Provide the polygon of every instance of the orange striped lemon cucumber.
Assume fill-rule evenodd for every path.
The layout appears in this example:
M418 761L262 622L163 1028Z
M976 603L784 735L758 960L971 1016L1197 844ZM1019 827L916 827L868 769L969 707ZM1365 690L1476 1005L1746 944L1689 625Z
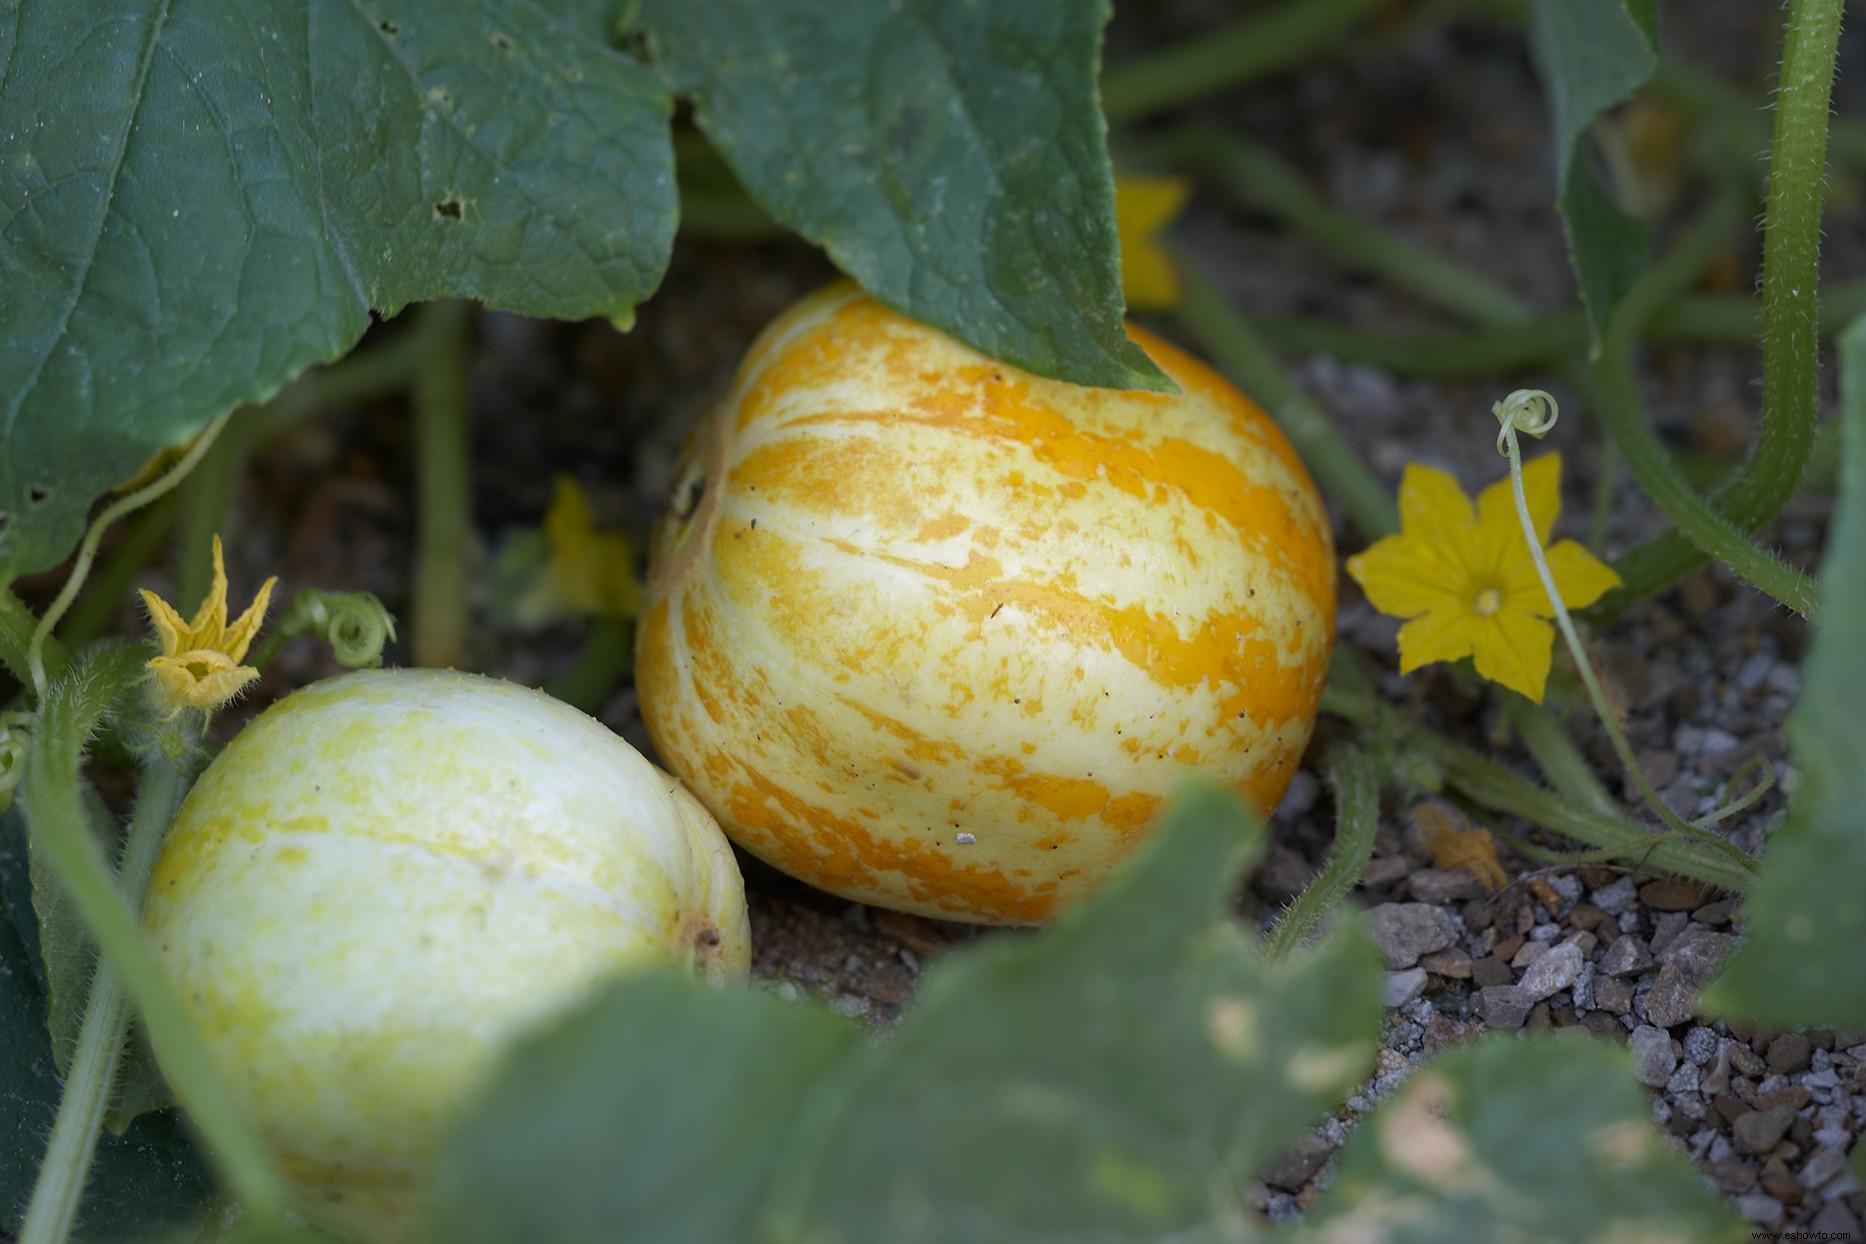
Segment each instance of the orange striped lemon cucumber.
M1329 524L1313 484L1277 427L1210 368L1139 329L1132 336L1184 390L1178 396L1084 388L1036 377L984 356L840 283L809 297L770 326L750 351L728 396L695 434L654 541L636 654L641 708L657 750L742 847L786 872L837 895L933 917L981 923L1039 923L1097 885L1134 848L1187 769L1226 781L1267 808L1280 799L1311 733L1334 633L1334 559Z
M725 836L692 797L600 723L537 691L488 678L442 671L382 670L352 673L298 690L246 726L211 764L186 799L152 876L145 918L166 974L308 1216L352 1241L398 1241L414 1237L423 1189L446 1124L512 1039L575 1002L610 975L648 964L681 963L712 979L744 979L750 958L743 884Z

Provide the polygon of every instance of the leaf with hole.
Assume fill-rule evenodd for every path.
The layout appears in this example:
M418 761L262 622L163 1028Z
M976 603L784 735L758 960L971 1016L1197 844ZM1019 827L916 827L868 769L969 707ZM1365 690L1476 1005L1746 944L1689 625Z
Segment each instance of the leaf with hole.
M676 217L667 96L651 71L519 0L364 0L360 3L209 0L179 6L150 0L18 0L1 32L0 110L19 145L0 169L0 580L57 564L75 544L92 501L235 405L265 399L302 368L346 353L377 311L394 312L410 301L463 295L526 314L623 317L656 286L667 261Z

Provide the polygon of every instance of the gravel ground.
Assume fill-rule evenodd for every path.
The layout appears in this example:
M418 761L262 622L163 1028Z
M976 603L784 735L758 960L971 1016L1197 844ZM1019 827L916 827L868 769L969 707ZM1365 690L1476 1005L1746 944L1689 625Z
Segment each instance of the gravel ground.
M1266 1174L1252 1196L1270 1218L1285 1219L1312 1201L1353 1121L1434 1052L1484 1033L1579 1026L1628 1046L1659 1123L1748 1221L1859 1235L1866 1199L1844 1163L1866 1124L1866 1031L1767 1033L1697 1016L1694 995L1742 931L1733 900L1683 883L1604 867L1546 869L1504 855L1512 884L1489 896L1469 873L1435 868L1407 827L1408 808L1390 802L1360 891L1388 967L1389 1012L1377 1071L1360 1093ZM1555 214L1541 102L1517 38L1477 25L1415 31L1394 20L1301 72L1196 110L1269 140L1340 205L1483 269L1523 296L1557 306L1573 297ZM678 445L763 323L832 272L804 245L712 246L681 242L667 281L626 338L603 324L545 324L492 314L480 318L474 372L478 509L488 558L505 526L539 521L555 471L573 471L590 491L600 518L642 537L664 499ZM1707 570L1637 607L1596 640L1645 772L1681 814L1708 810L1722 781L1752 755L1768 756L1783 781L1730 827L1736 842L1759 849L1793 780L1779 729L1796 691L1807 629L1720 572ZM300 586L369 589L405 609L413 476L408 422L395 402L325 418L263 448L243 481L229 545L235 585L282 573L281 600ZM758 978L782 992L808 993L881 1026L901 1014L927 961L989 932L871 909L822 895L748 860ZM1237 303L1254 312L1317 315L1393 332L1448 326L1413 300L1372 283L1202 187L1179 232ZM1501 386L1422 383L1320 360L1289 360L1294 372L1391 483L1410 458L1448 467L1474 488L1499 477L1488 408ZM1667 348L1647 358L1655 420L1679 445L1741 455L1758 366L1754 352ZM1265 924L1328 853L1333 810L1306 768L1275 815L1268 852L1239 900L1240 919ZM1492 731L1482 703L1439 670L1402 681L1392 674L1394 622L1373 614L1345 580L1340 637L1386 674L1383 690L1476 742ZM1757 85L1773 6L1727 5L1667 15L1693 23L1676 38L1689 57ZM487 671L537 683L575 654L573 632L519 639L483 634L472 660ZM1565 530L1577 535L1600 455L1586 413L1571 399L1555 440L1568 462ZM1804 567L1815 564L1830 504L1800 500L1763 535ZM1184 2L1145 22L1117 21L1109 46L1129 49L1191 28L1227 6ZM310 645L293 645L247 707L332 670ZM1650 509L1623 487L1609 525L1609 553L1655 529ZM1858 274L1866 247L1855 209L1851 226L1829 223L1830 272ZM632 692L621 691L600 714L645 749ZM1605 775L1619 772L1603 736L1578 712L1569 721ZM1753 243L1730 254L1730 285L1746 286L1757 259Z

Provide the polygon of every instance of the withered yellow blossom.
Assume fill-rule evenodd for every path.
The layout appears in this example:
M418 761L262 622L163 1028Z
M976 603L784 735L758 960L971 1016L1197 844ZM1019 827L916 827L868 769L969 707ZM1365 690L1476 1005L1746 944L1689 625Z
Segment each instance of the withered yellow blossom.
M1190 183L1182 178L1121 175L1116 179L1116 208L1123 289L1128 310L1163 310L1177 306L1181 291L1180 275L1173 260L1155 238L1179 215L1190 193Z
M250 607L229 625L228 618L228 588L221 542L217 535L213 544L213 580L210 592L191 621L185 623L178 611L147 588L141 591L162 652L148 663L156 681L156 697L168 707L211 710L220 706L259 677L258 669L241 664L262 623L277 579L274 575L263 584Z

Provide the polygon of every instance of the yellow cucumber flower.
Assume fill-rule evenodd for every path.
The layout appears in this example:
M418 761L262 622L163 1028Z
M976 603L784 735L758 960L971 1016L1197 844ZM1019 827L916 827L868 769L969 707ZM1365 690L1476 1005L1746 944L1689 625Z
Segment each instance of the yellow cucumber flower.
M190 622L184 623L178 611L147 588L141 591L162 652L147 664L155 677L157 700L170 709L189 708L211 710L219 707L259 677L258 669L241 664L261 625L277 578L272 576L263 584L251 606L229 625L227 596L228 590L221 541L216 535L213 545L213 582L209 593Z
M556 476L553 499L542 523L549 547L548 592L564 611L577 616L606 615L628 618L634 616L640 603L641 585L635 573L635 554L626 536L618 532L600 531L595 527L592 507L581 485L568 473Z
M1177 217L1190 194L1190 183L1184 179L1122 175L1116 178L1116 211L1121 263L1121 278L1128 310L1170 309L1178 304L1181 290L1180 275L1171 258L1154 238Z
M1399 633L1400 667L1406 673L1429 663L1472 656L1479 675L1541 702L1551 659L1553 609L1541 585L1506 478L1485 489L1474 505L1448 472L1410 462L1399 490L1402 533L1383 538L1347 562L1347 569L1379 612L1410 619ZM1560 455L1552 452L1523 467L1527 506L1564 605L1571 609L1587 606L1621 581L1615 573L1575 540L1547 544L1560 504Z

